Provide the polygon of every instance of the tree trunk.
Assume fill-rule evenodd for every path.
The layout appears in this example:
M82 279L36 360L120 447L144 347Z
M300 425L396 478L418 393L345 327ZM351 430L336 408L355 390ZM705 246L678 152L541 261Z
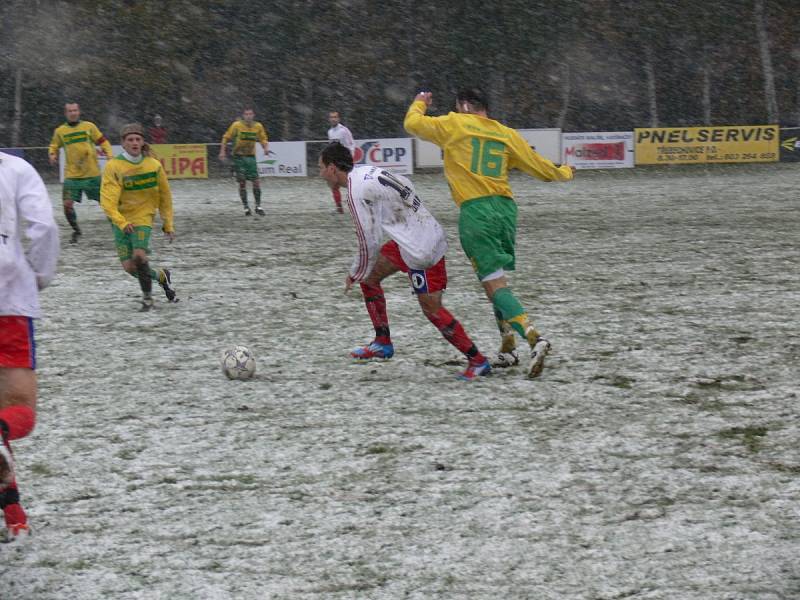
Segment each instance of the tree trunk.
M316 113L313 108L314 106L314 92L312 78L305 77L301 79L304 99L302 127L302 139L314 139L314 134L311 123Z
M656 83L655 72L653 62L653 54L650 46L646 44L645 51L645 63L644 67L646 78L646 86L648 98L648 103L650 118L650 127L658 127L658 112L656 90Z
M18 66L15 71L14 98L14 114L12 123L11 140L12 147L20 147L21 131L22 105L22 68Z
M288 98L285 85L281 89L281 96L280 96L282 120L282 132L281 139L285 141L290 139L290 114Z
M764 89L768 123L775 124L779 122L779 114L774 79L774 73L772 65L769 44L769 39L764 16L764 5L763 0L755 0L754 8L755 24L757 32L758 41L764 79Z
M557 118L556 127L563 130L564 129L571 99L571 68L570 63L565 61L564 64L565 72L562 84L562 102L561 109Z
M707 46L703 50L702 77L702 83L701 98L703 114L703 125L712 125L711 104L711 68L709 56L710 51Z
M800 127L800 68L798 68L796 75L796 109L795 124ZM795 48L794 53L798 62L800 62L800 46Z

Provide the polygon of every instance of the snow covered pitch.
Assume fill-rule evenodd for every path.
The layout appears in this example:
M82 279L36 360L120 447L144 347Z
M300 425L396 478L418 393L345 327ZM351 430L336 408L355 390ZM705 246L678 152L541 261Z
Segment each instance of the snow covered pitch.
M798 381L800 304L800 175L795 164L580 172L572 184L543 184L520 176L513 179L519 205L518 266L511 285L554 345L541 380L528 381L520 369L470 383L455 380L463 360L423 317L405 279L398 274L385 285L396 355L388 362L365 366L348 360L348 351L372 338L370 323L358 294L341 294L355 240L347 215L335 215L327 186L319 179L264 180L265 218L244 218L233 181L173 182L178 240L170 247L154 232L153 265L171 268L181 301L171 306L159 296L156 311L138 314L138 285L118 266L109 225L96 203L85 202L77 208L84 233L78 245L64 244L59 276L43 296L46 317L38 325L40 393L38 429L16 447L21 490L35 534L26 546L0 546L0 599L87 599L311 599L778 600L800 597ZM498 339L491 311L457 243L457 216L441 173L413 176L420 195L449 234L447 305L484 352L496 351ZM219 351L232 344L246 344L258 358L258 372L250 381L228 381L219 370ZM48 186L60 219L60 186Z

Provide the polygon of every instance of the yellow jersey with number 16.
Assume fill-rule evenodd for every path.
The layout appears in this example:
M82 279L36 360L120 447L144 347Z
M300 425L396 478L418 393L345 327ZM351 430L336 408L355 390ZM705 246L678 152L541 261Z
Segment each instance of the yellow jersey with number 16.
M572 170L567 166L557 166L551 161L539 155L517 131L489 118L473 114L452 112L445 116L435 117L425 116L427 107L424 101L416 100L409 108L403 125L409 133L439 146L444 151L444 170L454 200L458 206L467 200L496 195L513 198L508 176L510 169L517 169L545 181L567 181L573 178Z

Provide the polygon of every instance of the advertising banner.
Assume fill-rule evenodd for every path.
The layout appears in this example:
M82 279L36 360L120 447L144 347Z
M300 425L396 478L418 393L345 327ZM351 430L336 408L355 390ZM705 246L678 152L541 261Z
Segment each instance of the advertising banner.
M561 141L562 134L561 129L555 128L550 128L546 129L519 129L518 131L522 136L537 153L546 158L556 163L560 163L562 154L561 149Z
M800 126L793 128L782 128L780 131L780 160L790 162L800 162Z
M151 148L153 157L158 159L163 166L168 179L208 179L208 171L206 144L152 144Z
M563 133L562 138L563 155L561 163L573 166L577 169L596 169L629 168L634 166L633 132L587 132L583 133Z
M777 125L693 127L677 128L638 128L634 130L635 144L635 160L637 165L673 164L734 163L773 162L778 161L779 143L779 134Z
M300 141L293 142L269 142L269 154L265 155L262 148L258 143L255 147L258 172L260 177L274 176L279 177L294 177L307 176L306 151L306 142Z
M355 148L353 156L355 166L364 165L378 166L390 172L401 174L413 174L412 154L412 138L386 138L383 139L355 140Z
M418 138L414 138L414 158L415 166L419 168L443 167L443 154L441 149L436 145L430 142Z
M206 144L160 144L151 146L153 157L159 159L169 179L194 178L208 178L208 170ZM63 147L59 152L59 160L60 182L64 181L65 157ZM107 160L101 149L97 148L98 163L101 174L105 167ZM115 157L124 150L121 145L112 145L112 153Z

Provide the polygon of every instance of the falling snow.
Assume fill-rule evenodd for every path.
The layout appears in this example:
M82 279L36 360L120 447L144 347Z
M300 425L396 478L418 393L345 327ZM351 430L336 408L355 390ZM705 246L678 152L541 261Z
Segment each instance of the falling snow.
M37 431L16 445L21 493L35 532L27 544L0 546L4 599L550 599L780 600L800 597L798 501L800 497L797 411L800 304L798 170L789 165L582 172L569 184L545 184L522 177L513 179L520 208L517 264L511 285L555 348L541 379L529 382L518 368L467 384L455 378L464 361L423 317L402 275L385 284L396 356L383 364L352 364L348 350L371 339L371 326L358 293L342 293L355 241L348 215L335 215L328 188L318 179L265 180L266 218L243 217L233 181L174 182L178 239L170 246L155 232L152 263L172 268L182 302L138 313L138 286L117 264L109 225L97 205L85 202L77 209L85 233L78 245L64 244L58 278L43 295L45 317L38 325L40 395ZM413 176L421 197L449 232L449 283L445 302L483 351L496 351L498 338L492 313L457 242L457 215L441 173ZM243 343L257 355L258 372L251 381L228 381L219 370L219 350ZM59 204L60 186L50 185L54 206Z

